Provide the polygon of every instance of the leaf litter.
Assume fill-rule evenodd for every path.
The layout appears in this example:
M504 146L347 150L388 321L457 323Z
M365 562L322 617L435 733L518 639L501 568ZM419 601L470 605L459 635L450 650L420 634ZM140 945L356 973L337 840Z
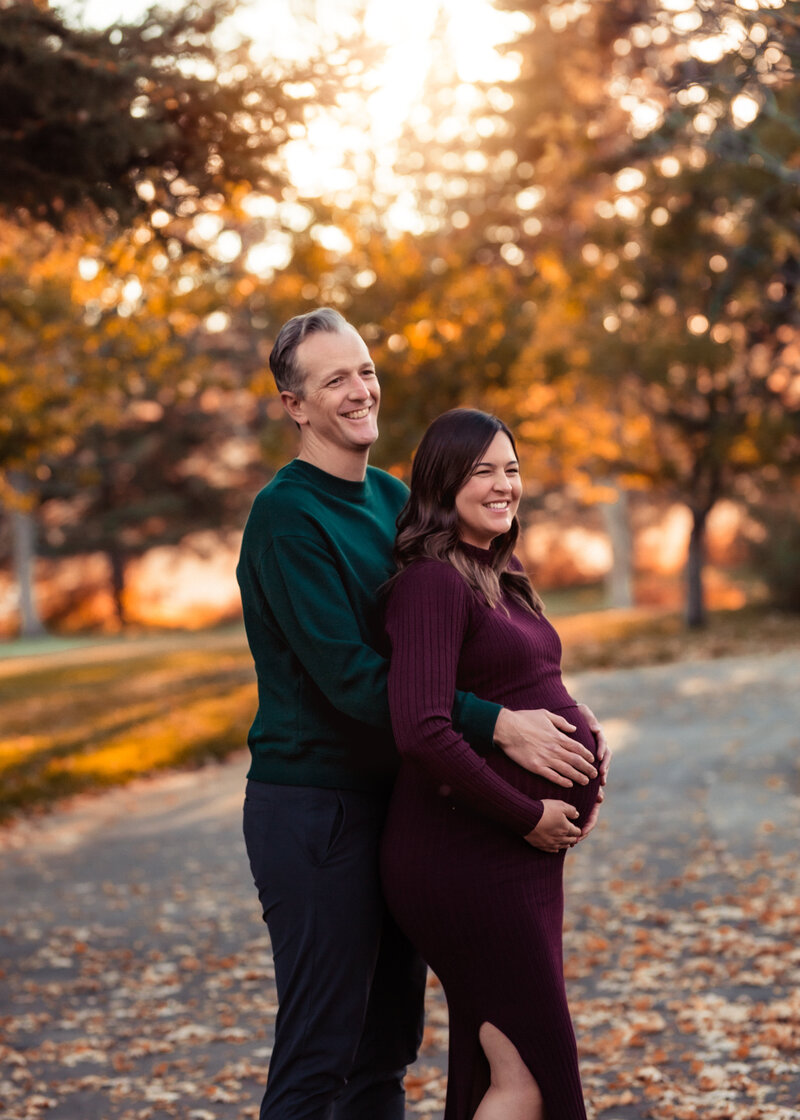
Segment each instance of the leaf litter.
M241 869L230 866L227 882L217 866L194 878L192 892L176 882L159 902L148 888L131 892L129 883L101 883L72 897L76 921L50 910L34 891L29 912L5 917L0 932L3 951L0 1063L0 1110L7 1120L32 1120L44 1116L74 1120L143 1120L172 1116L201 1120L256 1117L277 1005L271 961ZM629 849L602 880L582 868L579 852L568 875L565 973L579 1045L589 1120L796 1120L800 1115L800 878L796 859L760 853L750 860L735 860L707 843L701 851L672 853L665 878L645 864L646 852ZM406 1079L408 1114L441 1117L446 1085L447 1012L441 988L433 976L428 987L426 1028L420 1058ZM684 874L673 873L681 857Z
M174 827L151 834L135 811L121 840L110 823L82 833L69 815L22 820L0 833L0 1109L3 1120L256 1120L277 1009L273 968L242 846L238 814L212 809L221 797L222 768L191 777L160 778L99 799L122 819L127 808L153 803L168 782L175 783L161 815ZM624 842L615 817L607 815L588 842L570 855L567 866L565 977L578 1040L589 1120L800 1120L800 862L778 829L762 828L751 853L736 856L700 824L694 833L648 835L646 803ZM441 1119L446 1088L447 1012L441 988L433 976L428 985L426 1025L421 1054L407 1077L407 1115ZM193 802L191 782L214 793Z

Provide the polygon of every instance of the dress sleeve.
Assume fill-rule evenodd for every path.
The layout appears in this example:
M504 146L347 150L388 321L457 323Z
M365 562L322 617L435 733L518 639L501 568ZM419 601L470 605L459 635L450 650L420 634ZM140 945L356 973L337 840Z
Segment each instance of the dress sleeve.
M431 559L410 565L394 583L387 607L386 625L392 648L388 686L392 725L399 752L423 767L434 782L448 786L454 799L524 836L537 825L543 810L542 802L529 798L497 774L484 759L478 756L454 727L451 716L459 656L470 618L470 590L452 566Z

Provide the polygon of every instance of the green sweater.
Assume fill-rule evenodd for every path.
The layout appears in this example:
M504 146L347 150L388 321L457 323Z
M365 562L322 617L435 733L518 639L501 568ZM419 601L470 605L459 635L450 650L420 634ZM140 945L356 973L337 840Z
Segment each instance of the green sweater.
M247 634L255 665L258 687L258 710L247 739L253 756L248 778L278 784L371 790L388 789L396 770L397 758L392 737L386 686L388 663L378 590L393 571L392 556L396 518L408 495L404 484L387 473L370 467L363 483L341 479L300 460L293 460L257 495L245 528L237 572ZM475 749L488 751L500 706L458 693L453 717Z

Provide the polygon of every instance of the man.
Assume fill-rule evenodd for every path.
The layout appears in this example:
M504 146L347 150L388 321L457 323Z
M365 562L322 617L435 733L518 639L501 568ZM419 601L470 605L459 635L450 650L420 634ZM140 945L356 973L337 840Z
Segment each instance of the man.
M269 359L284 407L299 429L300 453L258 494L246 526L237 573L258 682L259 707L248 739L252 755L244 812L245 843L273 949L279 1009L261 1120L403 1120L403 1077L420 1041L425 967L384 909L378 874L378 843L396 764L386 693L386 661L377 591L391 573L395 520L407 497L402 482L368 465L369 450L378 437L379 383L365 343L337 312L324 308L290 319L280 331ZM589 752L565 733L574 727L553 713L512 713L468 694L457 694L452 714L461 731L478 753L502 748L523 765L566 786L595 774ZM566 811L555 827L564 841L574 842L582 836ZM607 766L605 741L597 727L604 771Z

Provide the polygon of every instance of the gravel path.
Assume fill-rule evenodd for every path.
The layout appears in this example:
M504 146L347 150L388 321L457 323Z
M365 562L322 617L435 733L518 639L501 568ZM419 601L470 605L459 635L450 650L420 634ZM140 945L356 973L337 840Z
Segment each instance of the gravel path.
M800 653L786 651L757 658L736 658L574 676L570 688L602 717L616 753L602 825L568 860L567 979L580 1044L590 1117L602 1120L660 1117L682 1120L800 1119L800 915L797 861L800 782ZM242 753L221 766L146 780L99 796L81 797L45 816L23 819L0 833L0 1113L12 1120L45 1116L54 1120L145 1120L164 1117L210 1120L256 1117L276 1009L271 963L241 841L240 816L246 759ZM425 1047L409 1079L408 1115L441 1116L447 1017L439 989L431 984Z

